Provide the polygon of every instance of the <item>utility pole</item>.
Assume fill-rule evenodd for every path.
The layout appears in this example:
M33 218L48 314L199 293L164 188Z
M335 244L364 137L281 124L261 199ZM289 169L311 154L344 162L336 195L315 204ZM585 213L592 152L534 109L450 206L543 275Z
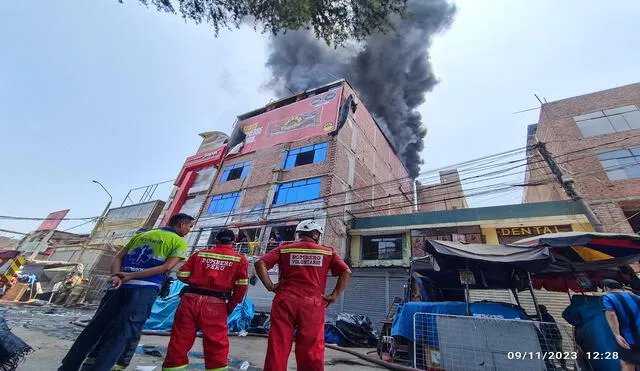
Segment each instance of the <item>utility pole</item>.
M548 150L545 142L538 142L535 146L558 180L560 184L566 192L568 196L582 206L587 218L597 233L598 232L605 232L603 226L593 211L588 203L579 193L575 186L573 178L567 176L558 164L553 156Z

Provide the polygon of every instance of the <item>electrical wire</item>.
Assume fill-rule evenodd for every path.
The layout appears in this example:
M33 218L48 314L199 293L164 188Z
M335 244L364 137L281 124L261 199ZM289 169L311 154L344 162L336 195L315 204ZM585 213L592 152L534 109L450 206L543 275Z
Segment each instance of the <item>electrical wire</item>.
M480 171L525 161L527 162L505 169L498 170L487 173L472 176L434 185L426 185L431 189L448 188L462 183L467 184L473 179L479 179L478 181L486 181L507 176L514 176L520 174L521 172L507 174L503 172L518 168L544 162L544 160L533 161L529 161L529 158L523 158L496 164L495 162L504 157L513 156L518 153L534 147L536 145L518 148L497 154L467 161L454 165L440 168L420 173L421 177L416 180L424 180L426 175L437 171L459 167L458 174L472 173ZM357 192L376 187L394 186L406 184L410 184L415 180L409 177L403 177L382 182L331 194L315 199L318 200L349 194L354 194L358 197L360 197ZM49 218L27 217L12 216L0 215L0 220L32 220L36 221L45 220L63 220L92 221L97 217L73 218ZM584 152L611 144L617 143L640 136L639 134L621 139L556 155L555 157L561 157ZM366 202L370 202L395 196L389 192L387 195L376 198L367 198L360 201L331 206L334 207L347 206ZM592 157L592 155L562 161L558 161L559 164L564 164L586 158ZM280 205L275 205L271 207L271 212L280 207L292 207L295 203ZM229 217L253 214L254 212L249 211L242 213L233 213L228 215ZM491 178L480 179L489 175L497 175L502 174L504 175ZM315 200L306 200L297 203L307 203ZM470 193L467 197L474 197ZM216 195L210 195L209 198Z
M95 222L95 219L93 219L88 221L87 221L69 228L63 230L63 232L69 231L80 227L85 225L91 223Z

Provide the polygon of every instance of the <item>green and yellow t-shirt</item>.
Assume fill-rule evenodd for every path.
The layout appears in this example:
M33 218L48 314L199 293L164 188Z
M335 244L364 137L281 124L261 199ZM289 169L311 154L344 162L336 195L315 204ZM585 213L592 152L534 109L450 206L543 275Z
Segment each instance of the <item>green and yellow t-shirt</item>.
M170 228L160 228L141 233L134 236L125 247L128 251L123 260L121 268L123 272L135 272L161 265L169 258L176 257L182 259L186 259L188 249L185 240L178 235L176 231ZM164 274L160 274L154 276L128 281L122 286L161 286L164 279Z

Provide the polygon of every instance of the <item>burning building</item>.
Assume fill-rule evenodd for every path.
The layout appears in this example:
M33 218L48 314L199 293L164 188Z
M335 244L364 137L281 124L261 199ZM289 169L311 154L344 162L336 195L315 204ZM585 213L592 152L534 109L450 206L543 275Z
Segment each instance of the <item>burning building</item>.
M163 223L175 212L185 212L197 217L197 223L187 241L193 250L209 247L217 230L228 226L236 231L243 250L254 254L260 254L276 246L282 241L293 240L295 227L301 220L313 218L325 224L323 243L333 247L343 255L347 250L347 227L353 217L361 216L388 215L411 212L415 207L413 181L390 141L349 84L344 79L269 104L264 107L240 116L230 136L217 132L201 134L204 140L197 153L187 159L175 183L176 188L166 208Z

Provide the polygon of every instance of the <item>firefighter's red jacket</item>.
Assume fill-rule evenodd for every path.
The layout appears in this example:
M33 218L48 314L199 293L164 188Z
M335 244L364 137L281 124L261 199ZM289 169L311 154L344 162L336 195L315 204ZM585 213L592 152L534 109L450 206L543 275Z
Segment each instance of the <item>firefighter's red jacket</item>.
M179 270L177 274L178 279L191 286L196 288L213 291L227 293L232 292L233 294L228 304L230 311L243 300L248 288L248 261L244 256L235 252L231 245L223 245L219 244L212 248L199 251L190 256L188 260Z

